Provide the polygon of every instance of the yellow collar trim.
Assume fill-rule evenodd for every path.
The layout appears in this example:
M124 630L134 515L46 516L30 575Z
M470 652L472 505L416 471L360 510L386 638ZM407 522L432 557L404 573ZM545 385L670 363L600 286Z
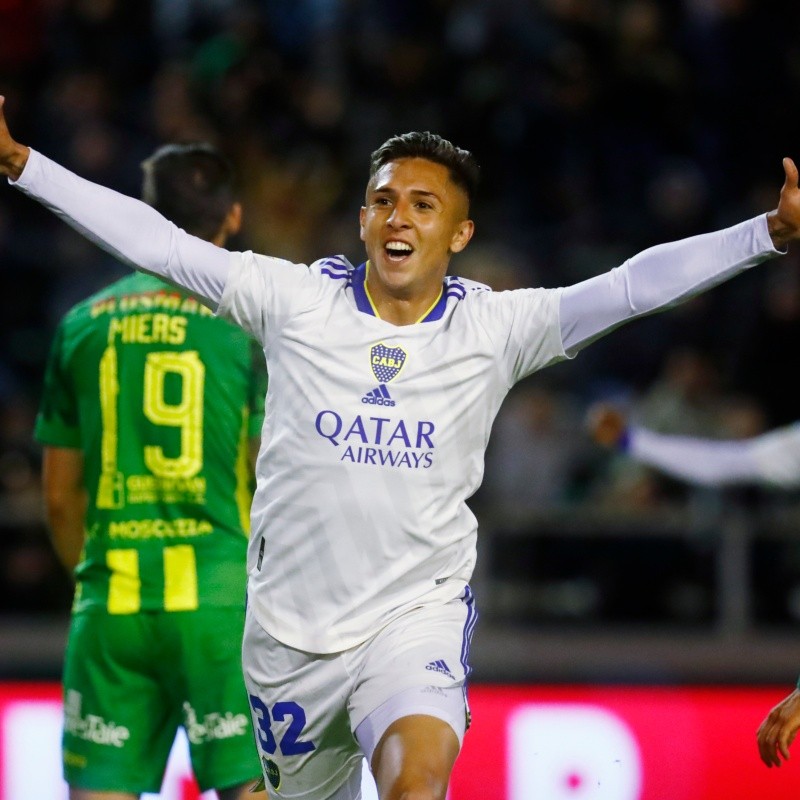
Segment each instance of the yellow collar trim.
M364 291L376 318L381 319L381 317L373 300L370 293L367 281L368 281L370 266L370 262L369 259L366 263L366 274L364 282ZM433 302L414 324L420 323L427 317L440 301L443 293L443 285L442 285L438 294Z

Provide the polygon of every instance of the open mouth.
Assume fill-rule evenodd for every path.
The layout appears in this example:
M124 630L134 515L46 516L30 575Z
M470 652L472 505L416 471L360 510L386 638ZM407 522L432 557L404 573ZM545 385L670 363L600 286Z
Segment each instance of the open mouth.
M385 251L389 259L393 261L400 261L408 257L414 252L412 246L403 242L388 242L385 246Z

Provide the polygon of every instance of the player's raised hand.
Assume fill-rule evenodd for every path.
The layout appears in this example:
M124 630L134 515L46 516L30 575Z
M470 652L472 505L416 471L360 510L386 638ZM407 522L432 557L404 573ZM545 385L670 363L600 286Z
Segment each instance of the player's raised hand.
M28 148L16 142L11 136L5 118L5 98L0 95L0 174L15 180L20 176L28 158L29 152Z
M586 417L586 427L589 434L596 443L609 448L614 448L618 446L626 430L626 421L624 415L612 405L605 403L599 403L589 408Z
M793 160L787 157L782 160L785 173L785 180L781 191L778 205L776 209L768 214L768 221L771 238L776 247L781 248L786 246L790 241L800 238L800 189L798 185L798 169Z

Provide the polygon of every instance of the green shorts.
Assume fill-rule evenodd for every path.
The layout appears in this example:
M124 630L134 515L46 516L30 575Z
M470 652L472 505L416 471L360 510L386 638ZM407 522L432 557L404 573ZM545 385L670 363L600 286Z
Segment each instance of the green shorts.
M79 614L72 618L65 658L63 759L65 780L72 787L89 790L156 794L160 789L167 760L179 725L186 729L194 774L201 789L226 788L258 779L261 771L250 719L248 700L242 677L241 648L244 608L218 608L187 612L143 612L135 615Z

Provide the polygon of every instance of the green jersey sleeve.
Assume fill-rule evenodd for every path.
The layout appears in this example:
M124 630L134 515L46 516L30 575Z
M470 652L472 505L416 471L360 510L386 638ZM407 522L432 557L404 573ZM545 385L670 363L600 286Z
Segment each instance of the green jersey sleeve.
M64 321L57 328L46 366L41 404L36 420L34 434L36 439L43 444L58 447L80 448L81 444L81 436L78 415L78 407L72 378L64 362Z

